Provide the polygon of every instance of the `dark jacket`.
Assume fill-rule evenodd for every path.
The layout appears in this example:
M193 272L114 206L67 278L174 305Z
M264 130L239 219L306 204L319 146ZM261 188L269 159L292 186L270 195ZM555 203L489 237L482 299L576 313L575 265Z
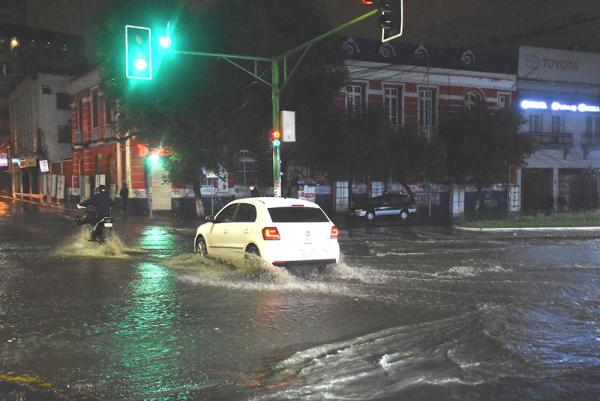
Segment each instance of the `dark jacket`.
M124 188L123 186L119 192L120 197L123 198L127 199L129 196L129 191L128 187L124 186Z
M97 217L103 217L110 216L110 210L113 205L112 199L107 191L103 191L94 195L89 199L81 203L85 207L93 206L95 208Z

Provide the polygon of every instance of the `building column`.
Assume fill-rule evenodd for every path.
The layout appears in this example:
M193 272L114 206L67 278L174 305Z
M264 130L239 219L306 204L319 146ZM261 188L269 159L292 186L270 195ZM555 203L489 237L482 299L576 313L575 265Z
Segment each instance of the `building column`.
M556 201L559 195L559 170L558 166L553 168L552 187L552 194L554 201Z
M116 144L116 190L115 194L118 194L121 188L123 179L122 176L122 164L121 145L120 141L117 141Z
M131 139L127 137L126 144L126 154L125 159L126 179L127 185L130 191L132 191L131 170Z
M464 185L456 184L451 184L451 213L452 217L460 217L464 215L464 208L465 190Z

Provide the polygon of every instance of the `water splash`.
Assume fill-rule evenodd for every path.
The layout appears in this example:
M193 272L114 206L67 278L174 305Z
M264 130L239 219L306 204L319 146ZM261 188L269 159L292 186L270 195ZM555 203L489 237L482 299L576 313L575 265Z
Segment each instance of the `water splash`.
M236 289L240 290L265 291L307 292L359 297L367 295L362 295L348 285L339 282L339 278L345 278L351 285L353 276L355 281L361 276L348 266L341 264L329 267L323 272L313 272L305 276L297 276L285 268L274 266L259 258L253 257L235 262L224 261L214 258L205 258L199 255L191 254L184 254L168 260L163 264L179 272L177 279L198 285Z
M101 245L94 241L89 241L87 235L87 231L83 228L81 233L76 235L67 241L67 244L58 247L52 254L55 257L71 257L114 258L131 258L130 253L135 253L137 250L128 248L114 231L106 242Z

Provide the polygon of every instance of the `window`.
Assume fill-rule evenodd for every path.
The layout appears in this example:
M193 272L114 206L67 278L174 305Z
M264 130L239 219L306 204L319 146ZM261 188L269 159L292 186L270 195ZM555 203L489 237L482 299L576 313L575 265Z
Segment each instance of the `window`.
M277 223L295 223L318 222L329 222L328 218L320 208L310 207L278 207L274 208L269 208L268 210L270 214L272 222Z
M233 222L233 218L235 213L235 211L238 205L236 204L228 206L218 214L214 222L217 223L224 223Z
M257 215L256 209L254 205L244 203L240 203L235 219L235 222L255 222Z
M43 85L41 86L42 92L42 94L51 94L52 92L51 87L48 85Z
M587 116L586 119L586 133L588 134L592 134L594 131L594 118L591 116Z
M429 88L425 87L418 90L419 106L418 122L421 127L437 126L437 88Z
M402 116L400 110L401 101L402 97L402 93L401 89L393 87L387 87L384 91L384 105L386 116L391 127L397 127L402 125Z
M560 133L564 132L564 128L565 118L562 116L552 116L552 133Z
M600 135L600 117L588 116L586 118L586 133L589 134Z
M498 109L502 109L507 107L507 106L511 104L511 99L509 94L498 94L498 102L497 100L498 105Z
M468 111L472 110L477 105L483 102L483 97L481 93L479 91L475 90L470 90L465 93L464 98L465 109Z
M347 115L352 118L356 118L362 114L364 105L364 91L362 85L348 85L346 88Z
M534 132L539 133L543 132L543 116L540 114L533 114L529 116L530 132Z
M60 92L56 94L56 106L58 110L70 110L70 95L67 93L60 93Z
M98 105L98 91L97 89L93 89L91 93L92 93L92 128L94 128L98 127L99 103Z

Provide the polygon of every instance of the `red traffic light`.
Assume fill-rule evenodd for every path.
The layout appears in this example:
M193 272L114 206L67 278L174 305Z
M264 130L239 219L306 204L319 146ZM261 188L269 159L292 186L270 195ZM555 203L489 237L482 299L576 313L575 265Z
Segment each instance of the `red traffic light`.
M281 134L279 130L271 130L269 134L269 139L272 141L276 140L280 140L281 138Z
M375 2L375 0L361 0L362 4L369 5L373 5Z

